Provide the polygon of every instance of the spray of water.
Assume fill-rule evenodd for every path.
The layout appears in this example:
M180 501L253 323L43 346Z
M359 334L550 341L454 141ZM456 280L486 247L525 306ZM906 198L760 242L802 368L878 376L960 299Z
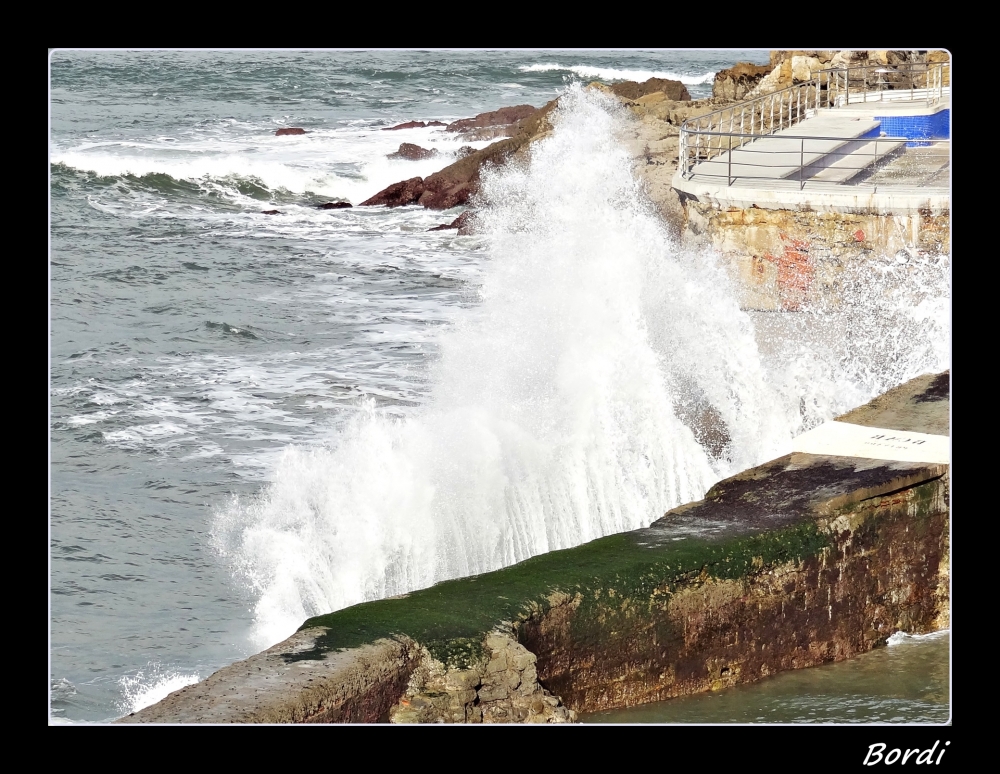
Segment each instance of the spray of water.
M267 646L290 634L308 616L430 585L443 579L488 571L535 555L648 524L672 506L698 498L719 478L772 457L797 433L911 375L941 366L942 349L899 346L896 367L880 370L866 360L879 352L842 353L835 335L812 340L795 333L761 351L752 318L740 310L726 276L711 257L684 253L670 242L631 171L631 161L616 137L625 118L611 99L573 86L563 95L551 136L534 144L529 159L484 172L478 223L486 238L487 265L478 304L443 334L427 403L406 419L388 415L370 402L325 448L287 448L270 485L253 499L235 499L217 514L214 544L255 592L256 646ZM908 317L924 337L940 335L941 310L932 301ZM848 306L875 328L886 324L886 315ZM798 316L799 321L827 319L819 309Z
M191 684L198 682L199 676L195 674L185 674L163 669L159 663L151 662L148 666L132 675L123 676L119 681L122 697L117 706L122 715L133 713L158 702L171 693Z

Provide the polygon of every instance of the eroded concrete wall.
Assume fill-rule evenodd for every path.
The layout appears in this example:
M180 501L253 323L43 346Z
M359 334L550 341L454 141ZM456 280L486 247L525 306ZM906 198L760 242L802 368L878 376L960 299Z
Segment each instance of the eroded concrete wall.
M734 207L722 209L696 199L682 197L685 217L681 242L689 248L709 248L721 254L741 294L741 304L744 308L762 310L796 310L807 304L835 304L842 293L845 274L881 261L904 261L918 263L950 254L950 213L934 214L929 211L908 211L893 215Z

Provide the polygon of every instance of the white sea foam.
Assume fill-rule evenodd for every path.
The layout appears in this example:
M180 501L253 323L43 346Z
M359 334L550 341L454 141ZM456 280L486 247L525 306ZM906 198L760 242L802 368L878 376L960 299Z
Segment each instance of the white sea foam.
M922 643L947 637L950 633L950 629L945 629L923 634L911 634L900 631L893 634L889 637L886 644L890 647L895 647Z
M842 368L836 337L813 342L798 330L766 352L759 351L751 318L740 310L725 274L711 255L686 254L670 242L631 172L631 161L616 137L624 117L614 100L572 86L554 117L555 133L533 146L530 164L484 171L480 221L488 251L478 306L465 312L440 339L441 358L432 369L430 395L421 409L401 419L368 403L321 448L288 447L269 484L257 497L236 499L216 514L213 544L255 592L255 645L267 646L290 634L307 616L426 586L446 578L488 571L545 552L648 524L672 506L698 498L718 478L770 458L796 434L934 360L900 344L890 369L873 362ZM942 336L940 310L927 309L920 340ZM887 316L870 313L866 335L878 336ZM707 430L718 442L699 443L694 433ZM859 347L858 359L881 353Z
M122 715L133 713L159 702L171 693L199 681L198 674L186 674L170 670L164 671L158 663L150 663L147 667L133 675L122 677L119 681L122 697L117 706Z
M713 82L715 72L709 72L699 75L689 75L679 74L668 71L637 70L583 65L568 66L552 63L542 63L519 67L522 72L565 71L573 73L584 79L623 80L642 82L652 78L678 80L687 85L698 85Z
M261 203L237 193L234 183L241 180L254 181L272 191L314 194L358 203L403 178L431 175L449 163L460 146L485 147L489 141L469 141L458 134L442 132L440 128L421 128L387 133L373 126L313 130L307 135L275 137L271 128L237 126L228 134L198 134L184 139L159 142L90 142L53 150L51 162L106 177L168 175L174 179L213 184L228 197L256 207ZM438 150L440 155L419 161L392 160L385 157L396 151L402 141Z

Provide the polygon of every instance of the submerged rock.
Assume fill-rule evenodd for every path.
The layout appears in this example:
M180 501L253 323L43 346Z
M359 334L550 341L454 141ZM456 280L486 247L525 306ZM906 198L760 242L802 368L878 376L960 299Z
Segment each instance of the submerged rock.
M350 208L353 206L350 202L342 201L337 202L328 202L323 204L317 205L317 208L330 210L333 209L339 209Z
M282 214L280 211L275 209L276 210L271 210L261 211L261 214L269 215L273 215Z
M453 229L458 229L460 235L466 235L471 233L471 225L470 220L475 211L469 210L458 216L455 220L448 224L444 224L428 229L428 231L439 231Z
M424 122L420 121L412 121L390 127L383 127L381 131L391 131L414 128L422 128L428 125Z
M419 160L433 157L438 155L437 149L426 149L411 143L402 143L397 151L391 154L387 154L387 158L392 159Z
M275 136L294 135L302 135L308 133L304 129L297 127L291 127L289 128L281 128L275 131Z

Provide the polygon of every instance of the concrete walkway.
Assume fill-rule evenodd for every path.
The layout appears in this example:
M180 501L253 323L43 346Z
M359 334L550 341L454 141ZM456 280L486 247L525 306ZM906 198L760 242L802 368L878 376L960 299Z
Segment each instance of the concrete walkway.
M829 210L924 208L942 212L950 207L950 170L945 143L934 153L906 148L907 139L880 136L880 125L875 117L924 115L950 106L950 99L930 109L924 100L913 101L897 99L876 101L878 95L869 95L869 101L856 101L853 95L849 105L819 111L796 124L728 151L729 137L702 137L713 145L704 155L717 154L695 165L687 179L677 173L672 182L674 188L698 198L736 206L795 207L818 205ZM906 175L884 174L892 166L906 167Z

